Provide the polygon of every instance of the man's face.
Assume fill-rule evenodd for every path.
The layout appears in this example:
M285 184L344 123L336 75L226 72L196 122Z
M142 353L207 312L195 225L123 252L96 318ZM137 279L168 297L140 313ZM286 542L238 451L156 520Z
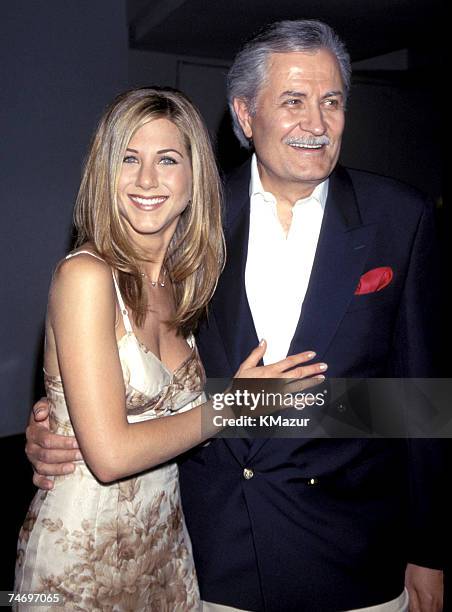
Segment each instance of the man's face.
M235 108L246 137L253 139L261 180L264 188L278 197L307 197L317 185L330 175L338 160L344 124L344 88L337 59L331 52L325 49L310 53L303 52L277 53L270 55L266 81L258 94L255 113L251 116L243 100L235 99Z

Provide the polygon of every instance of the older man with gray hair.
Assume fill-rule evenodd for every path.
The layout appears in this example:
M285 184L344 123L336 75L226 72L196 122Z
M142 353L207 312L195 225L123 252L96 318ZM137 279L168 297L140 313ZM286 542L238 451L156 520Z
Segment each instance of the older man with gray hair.
M241 49L228 75L228 94L235 132L243 146L255 149L251 160L228 179L225 228L228 253L227 264L211 304L210 315L198 332L198 345L208 377L231 377L260 338L266 338L268 348L263 361L269 363L306 349L315 349L318 359L327 362L332 378L427 377L435 374L432 368L433 334L427 315L434 310L434 246L433 210L418 192L393 180L338 166L351 71L349 57L339 37L324 22L308 21L281 21L264 29ZM205 610L245 610L259 612L337 612L346 610L439 612L442 608L442 560L438 550L441 522L437 513L442 454L439 445L428 440L338 439L226 439L216 439L186 456L180 463L181 490ZM36 423L28 428L28 454L41 474L60 474L75 451L55 450L55 464L42 463L42 446L64 449L66 445ZM36 484L50 487L44 476L35 475Z

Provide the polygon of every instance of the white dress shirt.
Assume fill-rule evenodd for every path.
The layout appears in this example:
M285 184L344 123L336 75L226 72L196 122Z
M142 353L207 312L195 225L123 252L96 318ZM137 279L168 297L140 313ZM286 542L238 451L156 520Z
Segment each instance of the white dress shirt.
M264 359L265 365L286 358L299 319L302 305L306 294L319 236L328 192L328 178L317 186L309 197L298 200L293 206L290 230L286 236L277 215L276 199L271 193L264 191L258 172L256 156L253 155L251 166L250 197L250 224L248 250L245 274L245 284L248 301L259 340L263 338L267 341L267 350Z

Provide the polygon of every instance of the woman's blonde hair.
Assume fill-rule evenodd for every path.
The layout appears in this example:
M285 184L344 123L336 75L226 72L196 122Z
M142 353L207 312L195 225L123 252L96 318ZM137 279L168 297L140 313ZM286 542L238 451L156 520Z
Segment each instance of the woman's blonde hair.
M137 325L142 325L146 317L147 301L140 269L140 261L152 261L152 257L133 244L124 226L118 208L117 187L123 161L128 143L137 129L152 120L166 118L179 128L191 160L193 189L191 201L180 217L175 233L170 243L164 264L174 287L176 312L169 324L181 330L184 335L194 330L214 291L224 263L224 240L221 222L221 185L208 133L199 113L185 95L175 89L152 87L131 90L118 96L105 112L94 135L86 162L74 212L74 220L77 231L77 246L89 240L100 255L117 271L120 288L126 303L131 309Z

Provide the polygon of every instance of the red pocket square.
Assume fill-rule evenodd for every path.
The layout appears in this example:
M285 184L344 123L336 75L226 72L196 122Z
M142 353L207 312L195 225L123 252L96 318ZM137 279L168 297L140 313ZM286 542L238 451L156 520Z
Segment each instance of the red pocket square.
M372 269L362 275L355 291L355 295L362 295L379 291L381 290L391 283L393 276L393 272L391 267L384 266Z

